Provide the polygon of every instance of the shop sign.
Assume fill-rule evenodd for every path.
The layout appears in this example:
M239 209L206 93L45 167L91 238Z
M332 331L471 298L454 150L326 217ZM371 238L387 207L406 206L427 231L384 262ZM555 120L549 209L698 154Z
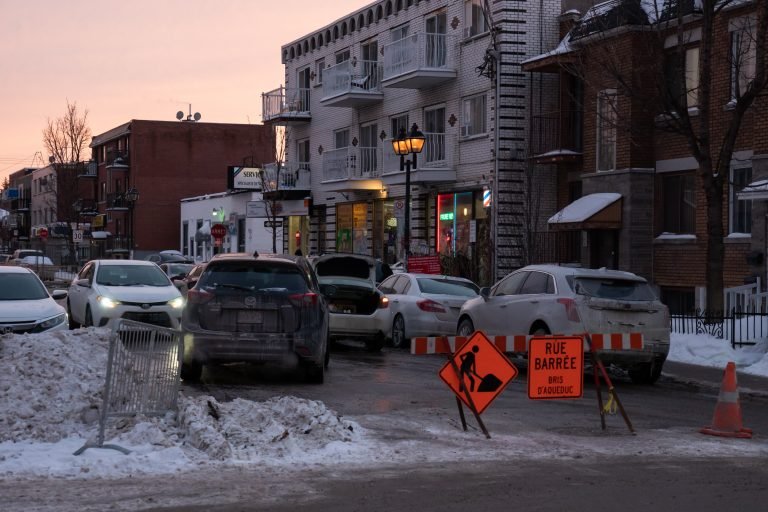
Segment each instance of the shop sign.
M441 221L453 221L454 219L454 213L452 212L448 212L444 213L441 213L439 217Z
M228 188L232 189L247 190L262 190L262 181L261 174L264 170L254 167L228 167Z
M433 274L438 275L442 273L439 256L437 255L432 255L428 256L410 256L408 259L408 272L412 273Z

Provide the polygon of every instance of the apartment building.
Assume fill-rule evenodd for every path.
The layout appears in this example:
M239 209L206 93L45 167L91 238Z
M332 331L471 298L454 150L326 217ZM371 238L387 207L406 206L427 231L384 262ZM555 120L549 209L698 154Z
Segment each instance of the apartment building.
M181 199L227 190L227 170L229 166L240 166L253 161L269 161L274 156L274 136L271 128L261 125L252 125L196 122L191 120L174 122L142 120L132 120L93 137L91 144L93 164L78 176L85 192L76 203L80 220L87 221L96 240L101 240L97 255L106 255L105 251L132 253L138 258L166 249L189 249L189 239L194 233L181 234ZM238 218L226 219L237 225Z
M294 239L309 240L309 252L339 251L369 254L390 263L405 259L407 239L411 255L436 254L468 276L486 285L527 262L526 239L534 220L531 210L526 152L529 108L533 95L550 95L549 78L522 73L521 62L557 44L560 0L544 0L535 3L505 0L383 0L368 4L281 47L286 83L263 95L263 123L285 127L286 162L266 167L280 191L312 198L307 214L287 218L285 250L293 250ZM403 131L410 132L414 127L425 136L424 148L409 171L392 149L392 141ZM538 211L555 213L555 173L540 177L535 186ZM405 237L406 211L409 215L409 236ZM409 195L404 188L408 177L412 186Z
M707 223L707 188L690 144L675 128L681 122L700 123L702 13L700 2L669 0L662 1L614 0L596 5L582 13L570 11L560 15L562 41L523 64L524 71L555 78L560 86L555 102L541 101L534 105L529 153L531 165L555 167L558 212L548 220L549 248L570 249L561 261L574 261L590 267L606 266L640 273L659 287L662 298L674 311L706 306L708 237L713 236ZM765 129L768 100L763 93L746 111L731 154L723 156L730 161L723 185L723 284L727 287L766 278L765 192L760 185L768 175L768 133ZM710 122L706 127L716 149L724 142L737 102L755 77L756 34L758 1L731 2L714 19ZM627 82L618 81L618 76L629 77Z

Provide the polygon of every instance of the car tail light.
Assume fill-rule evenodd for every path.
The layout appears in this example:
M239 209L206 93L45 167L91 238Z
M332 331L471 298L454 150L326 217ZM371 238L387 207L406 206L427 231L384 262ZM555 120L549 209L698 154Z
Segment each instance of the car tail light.
M388 297L384 296L381 296L378 308L381 309L385 309L389 307L389 301Z
M566 309L567 319L572 322L581 322L580 315L579 316L577 305L574 299L570 298L558 298L557 302L564 305L565 309Z
M215 295L205 290L189 289L187 296L187 302L191 304L202 304L206 303L215 297Z
M318 294L312 292L303 293L293 294L289 295L289 299L298 306L308 306L317 305L319 298Z
M422 310L426 312L441 313L447 313L443 305L439 303L429 299L424 299L417 302L417 306Z

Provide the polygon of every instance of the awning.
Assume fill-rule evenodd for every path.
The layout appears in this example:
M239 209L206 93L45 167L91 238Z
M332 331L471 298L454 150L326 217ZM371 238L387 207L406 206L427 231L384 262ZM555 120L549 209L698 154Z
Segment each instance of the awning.
M621 194L615 193L595 193L581 197L565 207L550 218L548 222L552 229L567 230L608 229L619 229L621 225Z
M94 239L105 239L113 235L108 231L92 231L90 236Z
M768 199L768 180L760 180L751 183L738 192L737 193L738 199L743 200L763 200Z

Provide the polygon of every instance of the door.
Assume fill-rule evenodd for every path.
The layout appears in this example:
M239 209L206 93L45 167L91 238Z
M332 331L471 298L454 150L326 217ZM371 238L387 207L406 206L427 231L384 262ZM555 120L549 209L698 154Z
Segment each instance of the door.
M86 286L82 286L75 283L69 288L68 302L70 306L71 315L75 322L82 324L84 321L86 304L90 293L91 288ZM77 280L84 279L88 279L92 284L95 270L95 263L90 263L83 268L77 276Z
M362 74L365 79L365 84L364 88L367 90L374 90L378 89L379 78L378 67L378 45L377 41L373 41L361 46L363 65Z
M298 71L297 81L298 85L298 97L292 100L296 102L295 106L297 111L305 112L310 110L310 91L311 87L310 68L306 67Z
M619 230L589 230L590 246L590 268L599 268L618 269L619 253Z
M378 150L378 139L377 135L378 127L376 123L361 126L360 131L360 163L362 176L377 176L378 162L377 154Z
M490 297L482 303L473 314L474 325L475 329L484 331L489 335L506 335L523 334L525 319L519 318L512 314L510 306L520 299L518 293L529 272L515 272L506 277L492 289Z
M445 67L447 51L446 43L447 21L445 11L426 17L425 23L426 35L426 55L425 61L426 67L433 68L440 68Z
M446 151L445 148L445 107L437 107L425 110L424 115L424 134L426 139L423 151L424 159L425 163L445 160Z

